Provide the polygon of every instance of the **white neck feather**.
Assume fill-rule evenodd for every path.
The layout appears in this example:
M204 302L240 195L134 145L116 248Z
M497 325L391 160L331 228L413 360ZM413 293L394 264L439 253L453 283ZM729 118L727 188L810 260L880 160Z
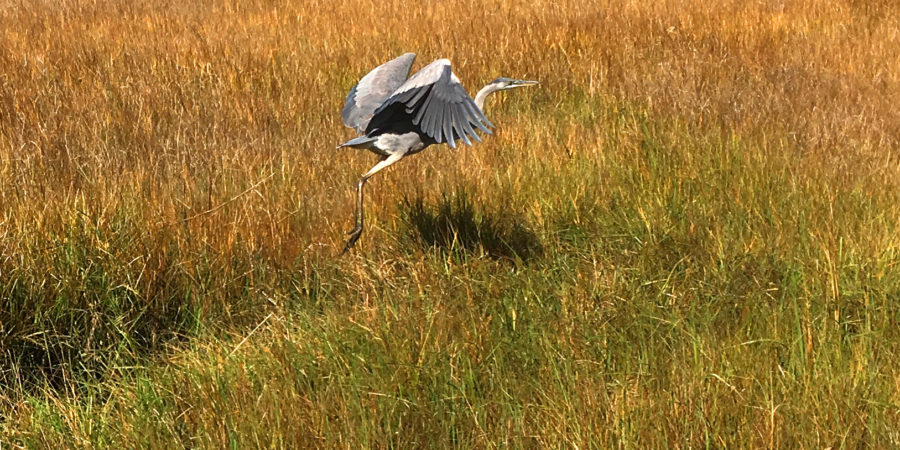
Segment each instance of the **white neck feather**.
M476 95L474 100L479 109L484 113L484 103L488 95L499 90L500 90L499 85L491 83L483 87Z

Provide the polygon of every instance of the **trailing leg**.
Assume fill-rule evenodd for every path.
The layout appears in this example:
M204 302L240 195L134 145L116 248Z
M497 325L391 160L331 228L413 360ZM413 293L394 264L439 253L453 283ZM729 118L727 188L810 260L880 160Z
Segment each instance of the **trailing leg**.
M349 238L342 253L343 255L352 248L361 236L363 229L363 216L364 212L363 203L363 187L368 177L363 176L358 183L357 190L358 200L356 213L355 226L352 230L348 232Z
M363 188L367 180L376 173L385 168L395 163L404 157L406 152L399 152L391 155L383 159L362 176L358 182L357 189L357 209L356 214L355 227L348 233L349 237L342 254L346 253L354 246L361 236L364 228Z

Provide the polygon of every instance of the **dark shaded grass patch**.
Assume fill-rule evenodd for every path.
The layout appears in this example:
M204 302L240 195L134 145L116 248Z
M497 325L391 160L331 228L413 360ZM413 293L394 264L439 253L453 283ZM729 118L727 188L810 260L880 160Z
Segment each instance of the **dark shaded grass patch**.
M446 251L458 250L471 251L480 248L489 256L500 259L519 259L523 261L529 261L543 254L543 248L537 235L527 227L523 218L512 213L504 216L501 212L491 213L478 209L469 199L468 192L462 188L449 195L445 194L437 205L426 205L421 195L414 199L405 197L400 207L401 218L413 236L429 247L436 247Z
M108 225L98 226L77 222L75 226L46 232L34 245L30 257L18 257L16 249L0 248L0 289L0 386L18 386L18 395L48 390L66 392L104 382L113 374L125 372L170 345L199 334L207 325L227 323L239 326L258 322L258 317L265 314L266 305L260 305L259 289L273 289L280 270L241 241L235 243L232 254L225 254L211 247L184 248L170 242L179 239L176 231L145 232L123 212ZM308 283L301 279L298 295L313 297L305 287Z

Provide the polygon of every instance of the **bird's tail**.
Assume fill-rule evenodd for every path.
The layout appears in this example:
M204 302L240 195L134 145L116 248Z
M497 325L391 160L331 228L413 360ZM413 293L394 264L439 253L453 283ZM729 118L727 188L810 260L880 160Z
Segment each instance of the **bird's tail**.
M371 144L375 142L378 138L365 136L361 136L356 138L355 138L341 144L336 148L349 147L367 149L371 147Z

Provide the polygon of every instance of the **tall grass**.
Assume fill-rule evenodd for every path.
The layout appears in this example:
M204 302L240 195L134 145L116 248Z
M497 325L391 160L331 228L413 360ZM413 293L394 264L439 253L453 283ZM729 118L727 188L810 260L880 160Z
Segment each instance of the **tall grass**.
M11 446L258 447L418 447L567 446L590 447L890 447L900 445L900 111L900 9L891 1L745 1L448 2L168 2L8 2L0 5L0 373L0 442ZM446 56L471 92L498 75L537 79L542 85L488 100L487 114L499 129L482 144L457 150L436 146L376 177L367 192L368 230L354 255L336 257L353 216L353 181L374 162L371 154L332 148L350 135L337 114L347 91L368 69L407 50L420 54L416 67Z

